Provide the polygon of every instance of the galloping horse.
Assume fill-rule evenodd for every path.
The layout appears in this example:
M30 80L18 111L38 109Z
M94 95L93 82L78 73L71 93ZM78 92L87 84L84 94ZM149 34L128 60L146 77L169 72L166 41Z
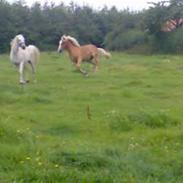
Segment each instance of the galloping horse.
M35 74L35 70L36 64L39 58L40 53L39 52L38 48L33 45L26 46L25 43L25 38L22 36L24 35L19 34L18 36L17 34L11 42L10 45L11 45L10 58L11 62L17 66L19 70L20 76L20 84L24 84L29 81L24 79L24 70L29 64L31 67L33 76L33 78Z
M69 54L71 60L75 65L76 67L82 74L87 75L87 72L81 69L81 64L83 61L87 61L94 65L94 72L97 70L99 62L99 57L100 55L104 55L107 59L108 58L112 55L110 53L106 51L102 48L98 48L94 45L90 44L81 46L80 45L76 39L70 36L63 35L60 40L58 48L58 52L62 52L63 49L67 50Z

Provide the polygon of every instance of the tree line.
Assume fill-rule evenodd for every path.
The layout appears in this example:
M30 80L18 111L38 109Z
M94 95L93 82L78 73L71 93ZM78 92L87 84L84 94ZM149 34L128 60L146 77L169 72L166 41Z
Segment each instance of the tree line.
M20 0L12 4L9 3L5 0L0 0L0 53L9 51L10 41L15 35L20 33L24 35L28 43L34 44L42 50L55 50L61 35L66 34L75 37L82 44L92 43L99 47L105 47L111 50L127 50L137 52L179 52L183 51L183 0L176 0L162 1L158 3L151 3L149 9L140 11L130 11L129 9L119 10L115 7L110 8L104 7L100 10L95 10L88 6L80 6L72 2L68 5L61 3L58 5L45 3L42 7L38 1L30 7L27 6L24 1Z

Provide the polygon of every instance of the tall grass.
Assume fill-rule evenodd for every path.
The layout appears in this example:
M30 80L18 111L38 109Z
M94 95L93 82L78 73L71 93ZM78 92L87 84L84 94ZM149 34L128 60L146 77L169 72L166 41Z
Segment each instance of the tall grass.
M22 89L18 82L18 73L9 62L7 54L0 56L0 136L0 183L58 183L63 182L102 183L181 183L183 179L183 134L182 125L183 73L183 56L175 55L163 55L145 56L114 53L110 61L101 59L99 71L95 75L91 72L87 78L77 72L67 56L51 52L42 54L37 71L37 83L30 83ZM81 67L92 70L90 65L85 64Z

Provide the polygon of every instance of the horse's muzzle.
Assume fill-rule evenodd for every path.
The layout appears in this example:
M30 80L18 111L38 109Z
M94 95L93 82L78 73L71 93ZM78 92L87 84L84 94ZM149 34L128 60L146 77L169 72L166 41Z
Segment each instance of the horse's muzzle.
M61 52L64 50L60 49L58 51L59 53L63 53Z
M26 48L26 45L23 43L21 43L20 46L23 50L24 49Z

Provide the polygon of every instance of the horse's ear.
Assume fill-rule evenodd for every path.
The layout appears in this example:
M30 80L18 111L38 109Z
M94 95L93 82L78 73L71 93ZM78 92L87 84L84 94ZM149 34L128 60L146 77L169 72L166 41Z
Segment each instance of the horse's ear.
M62 36L63 41L64 40L68 37L64 34L63 36Z

